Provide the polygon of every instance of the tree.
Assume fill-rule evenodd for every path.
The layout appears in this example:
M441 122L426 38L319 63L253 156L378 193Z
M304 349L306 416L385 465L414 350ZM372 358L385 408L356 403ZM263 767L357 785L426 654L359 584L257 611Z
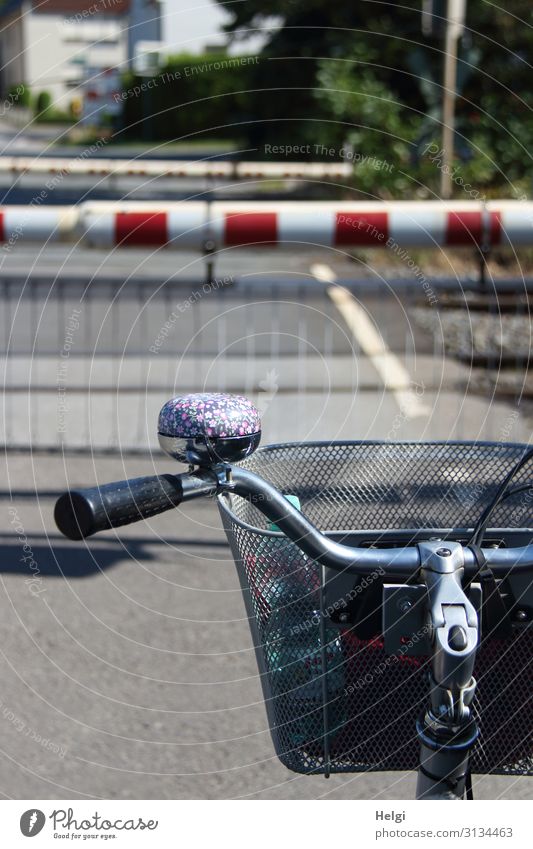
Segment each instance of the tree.
M409 168L411 156L421 119L419 115L408 110L383 81L372 71L376 56L361 44L348 59L324 59L319 62L315 98L323 114L332 118L323 124L321 131L324 140L345 159L354 163L356 189L372 194L381 194L385 191L401 194L411 188L404 171Z
M350 110L368 111L360 98L368 97L368 108L384 115L384 104L375 96L378 89L389 92L391 103L404 104L413 116L417 111L429 117L419 128L418 151L431 139L440 139L440 112L443 54L442 36L430 38L422 34L420 2L410 7L404 2L372 2L365 0L350 4L335 3L330 0L249 0L227 7L233 18L225 28L232 39L244 39L265 27L269 34L264 51L271 67L278 67L266 114L306 125L306 134L310 133L310 122L334 116L346 106L347 95L328 96L323 93L311 98L307 94L317 88L324 90L324 80L332 93L332 74L353 90L350 107L344 110L347 119ZM462 39L458 71L462 86L456 107L458 135L456 150L464 162L475 165L474 171L489 180L500 172L500 179L523 179L533 172L530 150L533 137L533 96L530 83L533 67L533 8L529 0L511 0L499 5L489 0L469 0L465 34ZM370 65L325 71L324 60L357 59L363 50L373 57ZM263 120L262 98L258 94L258 121ZM267 87L267 79L258 79L258 87ZM394 118L389 106L386 113L388 122Z

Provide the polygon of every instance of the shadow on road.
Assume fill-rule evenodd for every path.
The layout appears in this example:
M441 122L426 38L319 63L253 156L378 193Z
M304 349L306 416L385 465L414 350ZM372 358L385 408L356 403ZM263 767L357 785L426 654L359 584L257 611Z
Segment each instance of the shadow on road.
M50 542L35 542L35 535L28 540L32 551L24 552L21 545L10 536L0 534L0 574L17 574L25 578L48 577L83 578L108 569L125 560L131 559L143 562L153 562L158 560L158 545L177 545L180 549L192 547L215 548L227 547L225 540L202 541L182 538L160 542L151 538L110 542L109 544L98 543L91 548L87 543L54 544L62 538L49 537Z

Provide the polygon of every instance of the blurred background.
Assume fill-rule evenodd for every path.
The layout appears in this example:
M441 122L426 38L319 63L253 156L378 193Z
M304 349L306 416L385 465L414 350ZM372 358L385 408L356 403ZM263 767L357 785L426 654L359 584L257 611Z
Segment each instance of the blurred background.
M0 0L0 282L3 402L0 430L4 464L0 641L0 795L17 798L319 798L406 798L414 793L412 775L336 776L328 782L289 774L273 757L242 596L215 508L202 502L75 546L60 538L52 519L54 501L65 488L172 470L157 446L156 415L168 397L186 391L230 391L250 396L263 414L263 442L320 439L461 439L530 442L532 419L530 290L533 253L531 61L533 10L527 0L511 0L502 8L484 0L337 4L319 0L251 0L224 3L190 0ZM476 781L478 798L530 798L531 780L484 777Z

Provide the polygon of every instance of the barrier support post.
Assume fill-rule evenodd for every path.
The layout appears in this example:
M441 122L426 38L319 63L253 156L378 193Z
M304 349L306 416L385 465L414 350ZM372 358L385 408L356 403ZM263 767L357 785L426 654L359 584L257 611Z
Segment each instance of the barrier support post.
M216 248L216 242L209 231L211 218L212 206L212 195L210 191L206 193L206 221L207 225L206 232L206 238L204 239L202 249L205 262L205 284L211 287L214 277L214 255Z
M481 223L481 237L480 242L477 248L477 252L479 265L479 270L478 287L481 292L486 292L487 285L486 281L487 263L490 254L491 246L491 225L490 214L484 201L483 203Z
M203 254L205 261L205 281L206 285L211 286L214 278L214 255L216 246L214 241L211 239L206 239L203 244Z

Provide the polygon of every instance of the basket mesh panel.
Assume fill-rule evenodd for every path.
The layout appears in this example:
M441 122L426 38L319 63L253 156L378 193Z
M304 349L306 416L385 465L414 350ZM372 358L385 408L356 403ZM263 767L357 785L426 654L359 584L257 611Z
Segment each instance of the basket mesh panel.
M226 530L234 551L253 614L253 626L274 743L282 763L298 772L386 770L412 770L418 766L419 747L414 722L428 703L427 658L385 655L381 632L363 635L356 626L344 627L321 623L320 606L321 568L284 537L265 534L268 522L254 506L240 497L220 498L219 503ZM273 446L257 452L241 465L263 476L283 492L299 495L305 515L323 531L471 528L505 476L522 454L524 446L499 444L437 443L334 443ZM479 773L533 774L532 629L526 629L505 640L487 639L479 648L474 673L479 685L474 706L480 727L480 738L472 754L472 770ZM523 497L505 502L494 515L493 527L531 527L530 507ZM329 757L324 742L324 704L327 710ZM528 481L527 468L516 479L516 483Z

